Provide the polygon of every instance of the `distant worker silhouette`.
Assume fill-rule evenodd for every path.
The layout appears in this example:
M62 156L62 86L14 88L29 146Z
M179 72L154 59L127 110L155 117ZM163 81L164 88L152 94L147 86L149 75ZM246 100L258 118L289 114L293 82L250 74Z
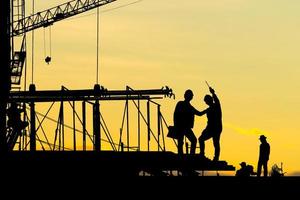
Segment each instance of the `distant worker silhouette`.
M184 101L179 101L176 106L173 117L174 122L174 126L178 135L177 140L178 138L178 154L181 155L183 154L183 140L185 135L188 138L191 143L190 155L191 154L195 154L196 147L197 143L197 139L194 134L192 130L192 129L194 125L194 116L196 115L200 115L201 113L193 107L190 103L190 102L193 98L193 93L191 89L185 91L184 97Z
M237 171L235 176L240 177L250 177L251 175L255 175L255 172L253 170L253 166L251 165L247 165L246 162L241 162L240 164L241 168L238 170Z
M19 132L28 126L28 122L25 122L21 120L21 112L22 114L23 110L19 109L16 102L12 102L10 106L7 110L8 122L7 121L8 126L12 128L13 130Z
M267 177L268 175L268 163L270 152L270 146L268 142L266 141L266 137L263 135L262 134L259 138L261 142L259 150L259 157L257 169L257 176L260 177L261 175L261 170L263 166L264 172L264 177Z
M209 90L213 96L207 95L204 98L205 103L209 106L206 110L202 111L201 114L202 115L206 114L207 116L207 125L206 127L199 138L200 148L200 155L201 157L205 157L205 141L211 138L213 138L213 142L215 150L213 161L217 161L219 160L220 152L220 137L222 130L222 114L220 102L216 94L215 93L214 89L209 86Z

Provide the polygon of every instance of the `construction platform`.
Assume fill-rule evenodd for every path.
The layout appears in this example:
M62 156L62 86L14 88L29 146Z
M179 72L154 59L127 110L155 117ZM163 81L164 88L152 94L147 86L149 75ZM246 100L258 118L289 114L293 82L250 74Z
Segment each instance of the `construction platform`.
M84 196L85 199L93 198L105 194L117 198L137 197L141 200L141 194L146 195L150 199L159 197L167 199L182 197L186 199L209 197L211 199L232 199L239 198L244 195L256 199L263 196L270 197L273 193L277 196L294 197L299 193L300 177L280 177L276 178L268 177L253 177L241 178L233 176L166 176L158 171L180 170L183 171L199 170L210 171L232 171L236 169L224 161L213 162L209 160L202 159L197 155L185 155L181 157L171 152L123 152L103 151L99 152L89 151L44 151L28 152L30 151L18 152L16 151L0 156L0 171L2 171L1 180L3 184L2 189L3 192L15 195L23 195L30 191L34 192L41 191L45 195L53 197L57 195L61 197L65 195L70 199L72 197ZM152 176L142 176L141 171L153 172Z
M91 151L37 151L33 152L27 151L20 152L14 151L0 157L1 168L6 168L5 170L21 171L34 173L36 172L47 171L48 173L70 175L70 176L76 171L76 176L80 176L81 173L92 173L97 176L140 176L142 171L150 175L155 175L159 176L168 175L170 171L176 170L188 172L195 171L234 171L235 167L227 164L225 161L220 161L214 162L208 159L200 158L199 155L186 155L180 156L172 152L126 152L104 151L97 152Z

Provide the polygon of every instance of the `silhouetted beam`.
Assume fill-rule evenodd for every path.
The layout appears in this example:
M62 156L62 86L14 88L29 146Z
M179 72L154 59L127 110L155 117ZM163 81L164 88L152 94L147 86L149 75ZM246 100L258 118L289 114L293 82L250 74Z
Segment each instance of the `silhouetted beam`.
M109 95L164 95L170 97L173 95L172 90L168 88L166 89L158 89L142 90L121 90L109 91Z
M150 99L154 99L166 97L170 97L172 94L170 89L163 89L159 90L155 89L153 90L137 90L133 91L123 90L111 90L113 91L105 90L67 90L37 91L33 92L27 91L11 91L9 97L9 101L24 102L28 102L32 101L37 102L45 102L62 101L66 101L99 100L135 100L139 99L141 100Z
M139 97L135 96L127 97L122 96L116 97L80 97L72 96L56 97L52 97L48 96L44 97L31 97L27 96L21 97L16 97L10 96L10 97L9 101L22 102L32 102L30 101L39 102L49 102L68 101L91 101L95 100L106 101L123 101L127 99L130 100L141 100L158 99L162 99L162 97L155 97L143 96Z
M56 22L82 13L93 9L110 3L115 1L117 0L74 0L68 2L46 10L39 12L35 13L34 15L28 16L23 19L13 22L13 31L12 36L16 36L35 29L42 27L46 27Z
M125 95L129 96L134 95L172 95L172 90L168 89L159 89L139 90L111 90L103 89L97 90L91 89L88 89L84 90L42 90L33 92L27 91L13 91L9 94L16 96L34 95L37 96L116 96Z

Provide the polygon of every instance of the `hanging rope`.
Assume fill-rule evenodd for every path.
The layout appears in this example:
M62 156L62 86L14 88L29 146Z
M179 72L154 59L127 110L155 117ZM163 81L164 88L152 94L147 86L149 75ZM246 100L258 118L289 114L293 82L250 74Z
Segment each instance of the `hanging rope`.
M49 55L47 55L47 48L46 33L46 28L44 28L44 53L45 61L48 65L51 61L51 57L52 59L51 54L51 47L52 49L51 45L52 41L51 43L51 37L52 39L51 34L51 25L49 28Z
M25 59L25 63L24 67L25 65L24 70L24 91L26 91L27 85L27 66L28 68L27 60L29 59ZM25 40L25 46L26 44L25 50L27 48L26 39L27 37L25 32L24 36Z
M47 54L46 45L46 28L44 28L43 31L43 35L44 39L43 37L44 45L44 56L45 58Z
M32 32L32 69L31 80L31 84L33 84L34 78L34 29ZM35 12L35 2L36 1L32 0L32 12L33 16Z
M50 42L49 46L50 50L49 48L50 52L50 57L52 57L52 39L51 26L49 28L49 44Z
M98 85L99 81L99 20L100 22L99 17L99 6L97 9L97 54L96 58L97 56L96 63L96 82Z

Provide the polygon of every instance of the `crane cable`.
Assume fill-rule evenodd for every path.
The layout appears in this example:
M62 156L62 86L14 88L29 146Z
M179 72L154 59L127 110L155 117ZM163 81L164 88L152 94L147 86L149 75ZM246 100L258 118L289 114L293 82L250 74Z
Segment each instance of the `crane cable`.
M118 6L114 8L104 10L102 13L107 12L108 12L118 9L129 6L134 4L139 3L144 0L139 0L129 3Z
M125 7L135 4L139 3L144 0L139 0L129 3L125 4L112 8L104 10L103 10L99 13L104 13L119 9ZM92 13L80 16L69 18L64 21L68 21L87 17L97 14L94 12Z
M100 16L99 7L97 7L96 17L97 19L97 42L96 49L97 47L96 69L96 84L99 84L99 52L100 46L99 42L100 34L99 28L100 24ZM124 7L129 6L133 4L134 4L138 3L144 0L139 0L126 4L110 9L102 11L102 13L111 11L117 9L123 8Z
M97 23L96 21L97 27L97 43L96 41L97 45L96 44L97 48L96 46L97 50L96 67L96 84L99 84L99 38L100 34L99 27L99 20L100 22L99 17L100 17L99 12L99 6L97 9Z
M52 38L51 25L49 28L49 44L50 42L49 47L49 49L50 53L49 51L50 55L50 59L52 56Z
M43 35L44 47L44 57L46 57L46 53L47 55L46 50L46 32L44 27L43 31Z
M32 65L32 69L31 73L32 71L31 78L31 84L33 84L34 78L34 30L32 30L32 61L31 59ZM35 11L35 2L36 1L32 0L32 15L34 15Z
M52 55L51 56L52 52L51 54L52 48L52 41L51 30L51 26L49 26L49 55L47 55L47 51L46 38L46 28L44 28L44 53L45 61L48 65L51 61Z

